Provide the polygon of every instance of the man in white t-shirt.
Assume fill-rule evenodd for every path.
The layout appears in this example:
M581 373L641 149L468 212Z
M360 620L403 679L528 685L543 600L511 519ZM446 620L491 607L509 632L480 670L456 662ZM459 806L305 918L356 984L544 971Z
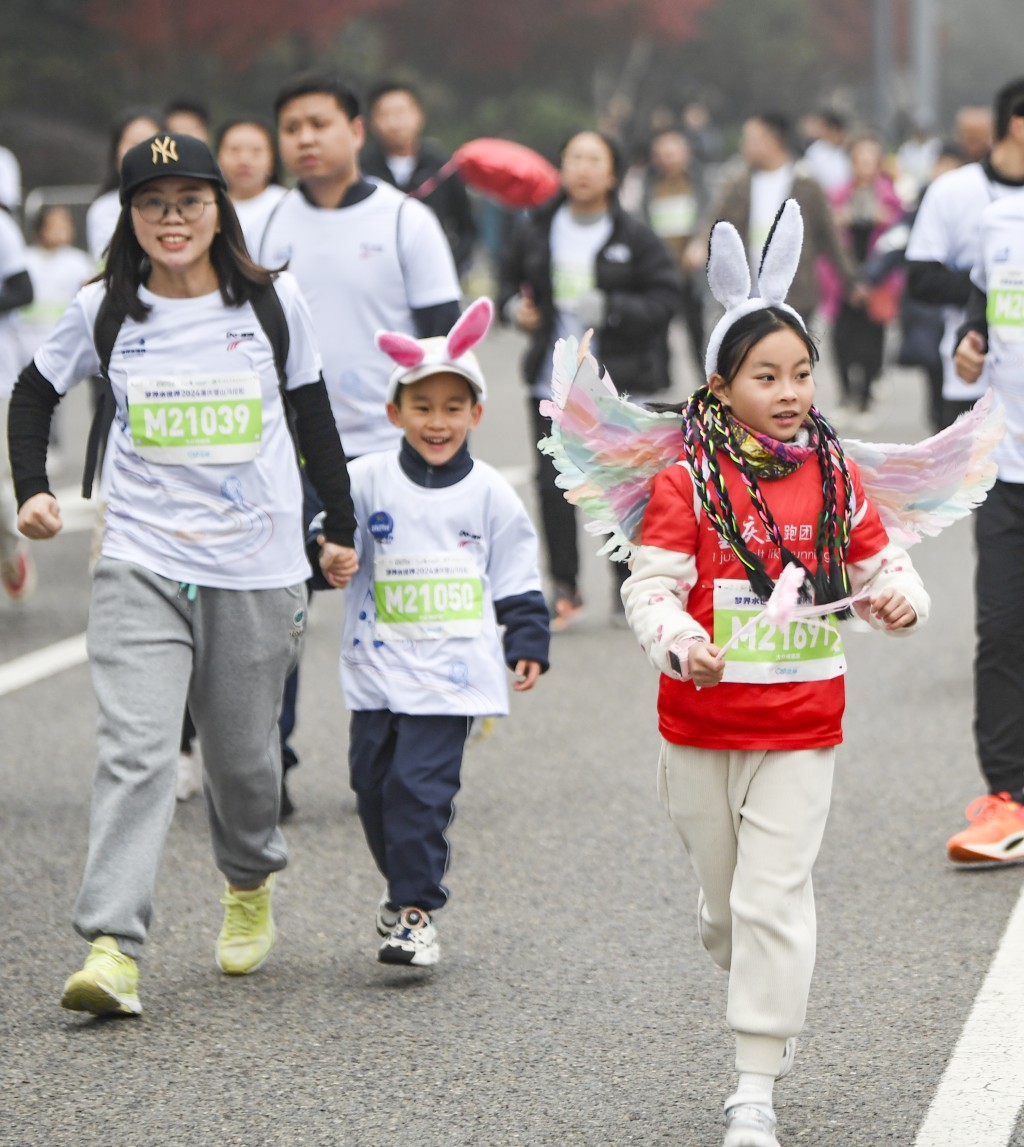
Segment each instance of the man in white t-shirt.
M400 435L385 415L388 370L374 344L375 331L387 328L423 338L448 333L460 313L460 288L450 250L438 220L427 207L390 186L363 178L358 161L366 132L355 94L332 76L306 75L296 78L279 93L275 105L282 161L299 180L271 214L258 248L258 260L265 266L278 266L287 261L309 303L323 357L325 378L346 454L355 456L395 446Z
M287 263L308 301L323 360L323 374L344 449L349 458L396 447L402 433L387 420L386 403L389 367L373 341L377 330L401 331L420 338L447 334L460 315L460 288L450 249L437 217L426 206L390 186L364 179L358 161L366 133L356 95L335 76L305 73L281 89L275 103L281 159L299 182L276 206L254 251L259 262L271 268ZM294 727L294 702L297 685L294 675L289 682L281 719L283 761L286 769L298 762L286 740ZM309 503L309 521L319 508Z
M456 172L450 172L438 178L451 157L433 142L423 138L425 115L417 91L407 83L389 80L378 85L368 96L368 114L372 137L361 157L363 172L378 180L389 183L421 199L436 214L449 241L457 268L461 273L466 271L471 263L477 232L466 187Z
M989 792L968 806L972 824L949 840L946 853L955 864L988 866L1024 860L1024 663L1021 653L1021 636L1024 629L1024 390L1020 384L1024 378L1024 194L1001 196L983 209L976 227L977 256L970 278L965 324L957 333L954 366L967 389L990 385L1004 410L1006 432L993 451L999 477L974 515L977 566L975 582L976 647L974 664L976 755ZM1024 86L1000 139L1014 141L1024 150Z
M822 256L835 268L848 295L861 292L854 270L840 242L829 204L821 187L807 165L794 159L789 142L790 126L786 118L769 112L748 117L742 128L741 150L744 166L723 185L705 218L703 227L687 251L687 262L692 270L704 265L707 257L707 244L713 222L720 220L731 222L745 239L752 267L756 270L771 227L782 204L788 198L796 199L804 221L804 239L797 271L788 295L788 303L809 323L819 304L819 289L815 261Z
M990 153L978 162L969 163L937 178L926 191L907 245L908 291L916 300L945 306L945 332L940 348L943 365L943 424L948 425L980 396L989 380L984 372L976 385L968 385L958 377L953 361L956 332L964 321L964 306L970 294L970 274L979 254L979 229L982 212L992 201L1024 191L1024 137L1015 126L1024 111L1024 76L1004 86L995 97L996 141Z

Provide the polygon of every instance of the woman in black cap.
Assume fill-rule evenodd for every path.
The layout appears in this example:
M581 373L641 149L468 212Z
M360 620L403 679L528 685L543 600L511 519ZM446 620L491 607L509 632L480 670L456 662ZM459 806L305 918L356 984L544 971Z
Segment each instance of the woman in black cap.
M101 558L95 570L88 635L91 672L98 703L98 756L85 875L74 913L74 926L92 946L84 967L67 981L62 1002L67 1008L100 1014L138 1014L137 966L151 918L154 882L173 808L181 715L187 698L204 745L207 801L215 861L226 879L224 923L215 954L224 973L245 974L260 966L275 942L270 899L273 873L286 865L286 848L277 822L281 783L277 718L286 674L295 660L305 621L308 565L303 546L302 497L296 447L327 510L319 562L330 583L343 586L355 570L354 523L344 458L325 390L308 312L292 276L269 272L250 261L221 174L207 145L189 136L155 136L129 150L122 165L120 214L103 276L83 289L15 387L8 426L21 532L31 538L52 538L61 528L60 511L47 483L45 460L50 416L58 401L79 379L106 368L117 405L104 481L107 509Z

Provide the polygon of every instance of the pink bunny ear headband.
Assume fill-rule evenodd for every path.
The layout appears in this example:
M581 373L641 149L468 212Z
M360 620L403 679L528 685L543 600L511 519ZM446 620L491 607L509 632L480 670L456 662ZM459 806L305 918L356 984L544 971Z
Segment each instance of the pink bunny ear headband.
M471 348L482 340L490 326L493 316L493 305L488 298L482 297L470 305L457 321L447 336L416 339L400 332L378 331L375 337L376 346L397 364L389 379L386 401L393 402L400 386L410 384L437 373L453 373L466 379L475 390L478 400L482 402L486 397L486 385L481 368Z
M718 371L718 358L725 335L740 318L759 309L776 306L794 316L805 330L803 319L785 300L796 273L802 246L804 228L800 209L795 199L787 199L779 210L764 247L758 279L759 297L750 298L751 276L743 241L735 227L721 220L712 227L707 265L708 282L712 293L726 311L711 333L706 350L705 367L707 381Z

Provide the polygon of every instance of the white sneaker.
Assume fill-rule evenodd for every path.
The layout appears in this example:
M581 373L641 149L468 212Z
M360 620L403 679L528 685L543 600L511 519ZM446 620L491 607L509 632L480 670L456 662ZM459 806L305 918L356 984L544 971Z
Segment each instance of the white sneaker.
M404 907L401 912L397 922L388 937L378 950L378 960L384 963L407 966L430 966L439 962L441 953L436 930L428 913L416 907Z
M180 802L188 801L198 794L202 788L202 767L201 760L195 746L192 753L181 753L178 759L176 789L176 799Z
M723 1147L781 1147L775 1135L776 1119L774 1111L770 1104L739 1101L736 1095L726 1101L725 1116L726 1128Z
M785 1045L779 1069L776 1076L776 1080L780 1080L789 1074L793 1068L797 1044L797 1037L790 1037L785 1040Z

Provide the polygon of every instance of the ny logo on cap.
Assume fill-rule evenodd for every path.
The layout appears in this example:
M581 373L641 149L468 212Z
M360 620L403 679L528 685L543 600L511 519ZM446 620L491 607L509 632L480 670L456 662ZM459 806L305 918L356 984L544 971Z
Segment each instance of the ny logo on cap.
M171 161L178 162L178 157L176 146L176 141L169 136L165 136L162 140L154 140L151 145L152 157L152 162L155 166L160 159L165 165Z

